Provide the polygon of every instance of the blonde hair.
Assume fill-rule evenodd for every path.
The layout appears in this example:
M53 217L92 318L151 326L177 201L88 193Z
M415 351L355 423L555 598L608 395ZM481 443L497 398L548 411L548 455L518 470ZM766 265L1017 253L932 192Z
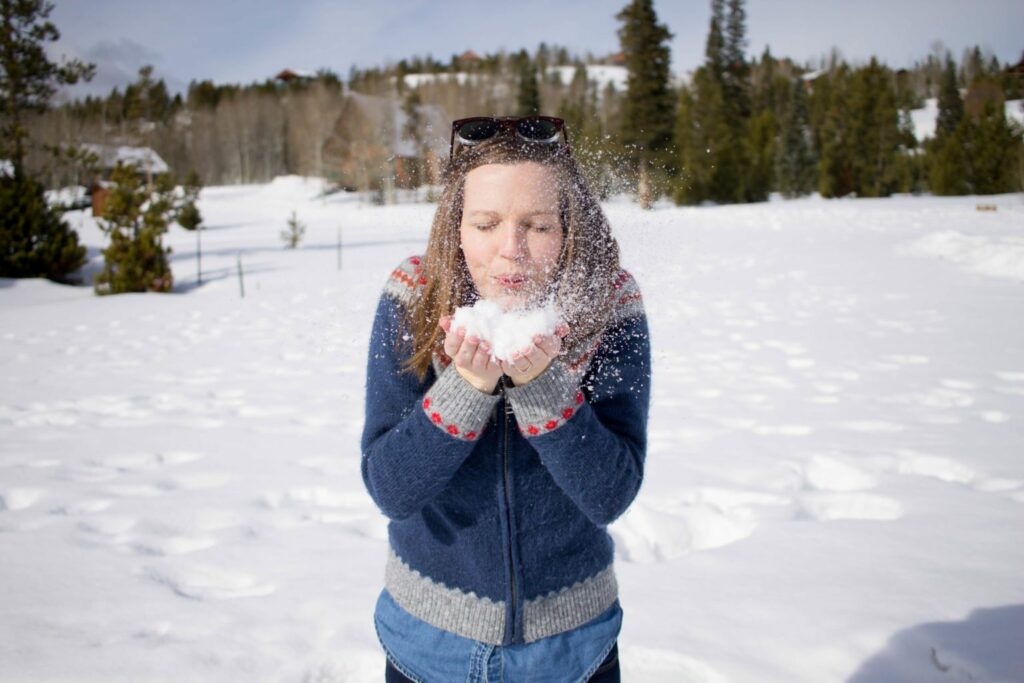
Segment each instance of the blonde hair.
M472 303L475 290L459 243L466 175L473 169L488 164L511 164L533 161L554 169L559 187L559 209L563 243L553 284L554 299L565 315L570 331L562 345L570 352L605 327L611 316L614 302L613 287L619 272L619 248L611 233L610 226L596 198L587 186L577 165L565 146L536 144L515 138L499 136L470 147L460 148L444 169L442 176L443 187L422 263L426 283L407 311L407 323L412 339L412 354L405 366L423 380L435 353L442 356L443 332L438 325L442 317L453 313L455 308Z

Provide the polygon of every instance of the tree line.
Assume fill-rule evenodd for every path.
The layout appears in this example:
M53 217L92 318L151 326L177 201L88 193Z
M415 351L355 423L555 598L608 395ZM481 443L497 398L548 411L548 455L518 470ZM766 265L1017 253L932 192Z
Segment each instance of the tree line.
M320 175L348 188L379 191L396 180L396 139L410 140L416 153L404 175L413 186L436 181L437 149L446 147L449 120L471 115L544 114L565 118L573 152L598 195L632 191L646 208L661 196L682 204L764 201L770 194L878 197L900 192L947 194L1010 192L1023 188L1024 150L1021 127L1006 117L1005 102L1022 98L1021 63L1015 69L974 47L958 62L941 46L909 68L895 70L873 58L865 64L850 64L835 51L817 64L801 64L765 49L757 58L747 52L745 0L712 0L703 63L681 80L669 72L671 29L659 21L651 0L632 0L617 14L621 54L602 59L542 43L533 51L454 55L444 63L428 55L368 69L351 68L346 81L327 69L289 82L273 79L247 85L192 81L185 93L173 95L148 65L123 89L50 107L57 89L91 77L95 67L77 61L55 64L42 47L60 35L47 17L54 6L45 0L0 0L3 22L0 38L0 151L4 226L0 236L0 274L43 275L56 279L80 266L85 252L43 199L43 185L55 188L86 181L96 173L96 159L80 151L83 143L148 146L169 163L173 176L130 190L158 195L183 182L193 199L201 185L263 182L281 174ZM930 97L938 100L934 136L916 140L910 118ZM600 87L587 67L611 62L625 66L625 88L610 80ZM166 198L180 222L196 225L202 220L193 209ZM125 223L134 241L140 234L134 208ZM400 132L392 127L396 108L406 123ZM155 279L163 289L169 281L159 273Z
M650 0L634 0L627 9L633 33L645 36L632 49L629 104L641 113L624 121L625 131L645 130L645 172L657 180L649 194L670 196L679 204L765 201L772 191L791 197L817 192L826 197L878 197L900 192L931 192L937 194L997 193L1021 190L1024 179L1024 150L1021 126L1006 117L1004 101L1022 98L1021 63L1016 73L976 47L966 53L959 67L942 47L909 69L893 70L872 57L867 64L853 66L835 52L817 69L799 66L789 59L774 57L767 47L759 58L747 57L745 0L713 0L703 63L679 89L674 103L648 66L667 53L667 28L657 23ZM923 106L928 97L938 97L937 133L929 139L916 140L910 112ZM664 113L674 104L673 129Z
M747 55L745 0L712 0L704 62L680 84L670 76L669 28L658 21L651 0L633 0L618 13L622 60L629 72L627 88L603 87L588 79L586 66L601 60L542 43L537 49L439 61L428 55L368 69L351 68L346 83L329 69L288 84L273 80L245 85L192 81L186 94L172 96L148 66L142 69L136 82L105 97L87 97L34 117L32 134L52 147L89 141L152 146L180 176L194 168L207 184L261 182L282 174L318 175L364 190L376 189L393 173L391 133L360 119L351 98L355 93L388 99L404 109L407 119L422 124L421 109L435 105L450 119L465 116L540 113L565 117L577 153L591 180L605 193L627 189L638 193L645 204L662 195L681 203L763 201L772 191L794 197L816 191L825 196L885 196L896 192L981 193L1013 191L1021 187L1020 130L1003 114L1003 102L1021 97L1021 80L995 59L974 47L958 64L942 49L906 69L895 70L875 60L852 66L836 53L813 68L765 50L758 58ZM941 125L931 140L915 140L909 112L939 95ZM71 183L82 168L51 163L42 149L28 161L47 171L43 176L51 186ZM423 150L425 133L414 125L403 133ZM564 80L550 66L575 66L573 78ZM405 80L410 74L432 76L413 88ZM430 130L435 140L447 137L447 130Z

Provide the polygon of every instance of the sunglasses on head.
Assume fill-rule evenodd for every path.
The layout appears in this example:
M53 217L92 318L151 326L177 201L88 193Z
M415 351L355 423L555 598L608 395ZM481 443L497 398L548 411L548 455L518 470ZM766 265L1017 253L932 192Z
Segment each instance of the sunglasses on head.
M461 146L472 146L501 134L513 134L528 142L546 145L558 144L561 138L568 152L569 146L564 120L560 118L543 116L531 116L529 117L473 117L455 120L452 124L449 158L453 156L456 141Z

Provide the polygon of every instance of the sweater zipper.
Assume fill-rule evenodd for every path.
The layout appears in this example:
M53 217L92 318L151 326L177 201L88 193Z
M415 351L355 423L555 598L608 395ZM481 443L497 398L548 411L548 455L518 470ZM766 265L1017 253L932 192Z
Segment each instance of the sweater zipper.
M513 413L505 391L505 378L503 374L501 381L504 409L503 479L508 530L508 543L507 552L510 571L512 604L510 613L512 617L512 641L515 642L515 617L517 605L517 594L512 544L513 520L511 505L510 478L508 457L509 435L509 416Z

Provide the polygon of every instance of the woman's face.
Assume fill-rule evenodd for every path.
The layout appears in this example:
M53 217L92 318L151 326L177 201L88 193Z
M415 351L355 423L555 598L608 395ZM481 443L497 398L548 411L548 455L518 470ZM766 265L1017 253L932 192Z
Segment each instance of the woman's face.
M460 234L463 254L477 292L485 299L495 301L507 309L536 303L544 298L547 286L555 275L563 241L559 212L559 185L557 175L551 168L536 162L520 162L509 164L489 164L472 169L466 174Z

